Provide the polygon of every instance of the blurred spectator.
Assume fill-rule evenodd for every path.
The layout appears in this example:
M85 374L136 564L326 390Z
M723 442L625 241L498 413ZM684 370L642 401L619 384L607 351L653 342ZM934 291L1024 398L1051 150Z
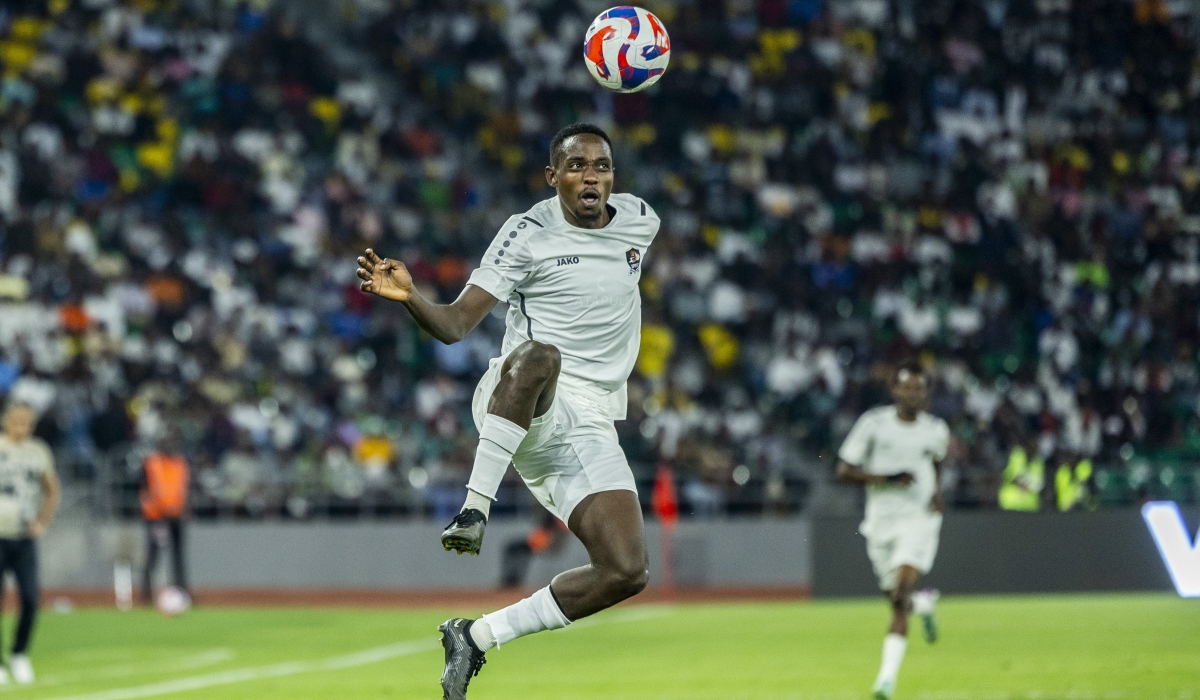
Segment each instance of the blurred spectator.
M152 604L152 579L160 553L164 548L170 547L173 566L172 585L191 595L187 582L184 540L184 520L188 513L188 495L190 484L190 467L182 452L182 447L177 428L167 431L160 448L145 457L139 481L139 496L147 534L147 551L142 583L142 602Z
M589 1L527 5L474 0L449 5L348 0L334 26L304 18L302 7L273 3L24 2L0 13L5 78L0 105L0 390L45 412L39 432L85 465L133 440L150 440L186 412L196 421L198 495L241 513L302 513L325 497L351 504L378 498L431 513L450 508L446 489L459 487L471 445L467 402L502 332L496 315L460 346L444 347L355 290L353 256L368 244L404 260L427 295L451 300L504 217L548 195L542 175L547 141L566 121L595 120L616 137L618 186L651 200L665 225L644 263L645 329L631 394L644 398L621 437L643 479L660 460L678 462L686 512L725 513L751 488L785 509L801 507L788 484L829 481L834 446L859 413L879 401L886 364L916 353L934 373L933 409L953 426L951 503L994 506L1010 450L1030 439L1043 459L1061 448L1094 460L1102 503L1169 488L1136 465L1177 465L1190 474L1200 453L1200 324L1194 311L1200 288L1200 94L1194 8L1188 3L1128 3L1123 0L902 3L857 2L649 4L670 29L676 53L666 78L648 92L621 96L599 89L574 57L587 22L604 7ZM769 460L757 452L764 435L781 444ZM348 426L371 438L347 442Z

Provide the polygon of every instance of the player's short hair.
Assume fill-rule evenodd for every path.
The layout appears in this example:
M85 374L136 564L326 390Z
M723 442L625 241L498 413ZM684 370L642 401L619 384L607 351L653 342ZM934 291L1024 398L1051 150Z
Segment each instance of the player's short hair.
M894 382L902 381L910 376L918 376L927 381L927 376L923 366L917 359L910 359L902 362L897 366L893 378Z
M549 149L550 165L557 168L563 156L563 144L568 138L583 134L589 134L597 136L606 142L611 150L612 146L612 140L604 130L597 126L587 123L576 123L559 130L551 141Z

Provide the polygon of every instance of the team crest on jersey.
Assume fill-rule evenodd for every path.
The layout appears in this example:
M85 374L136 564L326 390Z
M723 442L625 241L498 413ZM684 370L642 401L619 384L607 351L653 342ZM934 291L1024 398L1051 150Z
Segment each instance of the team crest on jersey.
M626 261L630 268L630 274L634 274L639 270L641 262L641 251L635 247L627 250L626 253Z

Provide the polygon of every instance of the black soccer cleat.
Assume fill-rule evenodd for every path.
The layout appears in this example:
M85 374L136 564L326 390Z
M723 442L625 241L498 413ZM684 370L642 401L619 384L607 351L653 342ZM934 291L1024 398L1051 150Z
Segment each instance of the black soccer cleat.
M480 510L469 508L457 514L441 535L441 541L446 551L454 551L460 554L465 553L477 556L480 552L487 518Z
M478 674L486 661L484 652L478 650L469 638L469 626L472 621L464 618L452 618L439 626L442 636L441 640L445 653L445 665L441 680L443 692L443 700L466 700L466 692L471 679Z

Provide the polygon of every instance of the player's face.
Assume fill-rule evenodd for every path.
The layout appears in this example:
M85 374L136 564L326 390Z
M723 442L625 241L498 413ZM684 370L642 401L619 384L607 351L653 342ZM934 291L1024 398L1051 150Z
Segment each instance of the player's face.
M14 441L20 441L26 439L33 433L33 413L26 407L15 407L4 413L3 428L5 436Z
M925 409L928 391L926 376L902 370L892 385L891 392L894 399L899 407L907 412L919 411Z
M563 154L557 167L547 167L547 182L557 190L561 203L582 227L589 228L599 226L604 219L606 204L613 187L613 167L611 150L604 140L594 134L580 134L567 138L562 145Z

